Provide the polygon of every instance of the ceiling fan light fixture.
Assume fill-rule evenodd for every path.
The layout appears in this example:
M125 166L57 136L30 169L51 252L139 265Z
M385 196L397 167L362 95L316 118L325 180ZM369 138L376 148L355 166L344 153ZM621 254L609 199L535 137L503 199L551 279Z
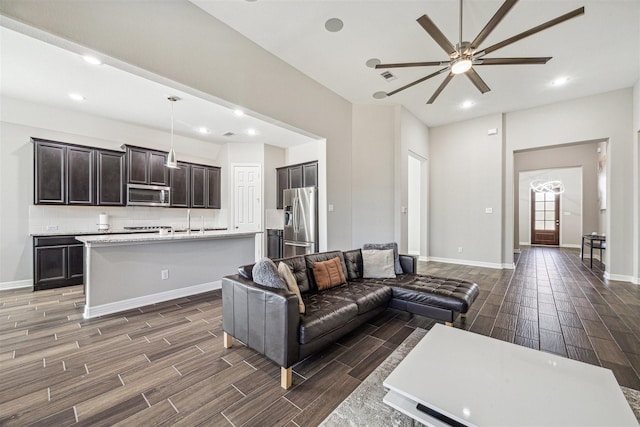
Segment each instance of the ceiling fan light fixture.
M462 74L466 72L471 68L473 64L471 59L469 58L463 58L459 60L452 63L451 68L451 72L454 74Z

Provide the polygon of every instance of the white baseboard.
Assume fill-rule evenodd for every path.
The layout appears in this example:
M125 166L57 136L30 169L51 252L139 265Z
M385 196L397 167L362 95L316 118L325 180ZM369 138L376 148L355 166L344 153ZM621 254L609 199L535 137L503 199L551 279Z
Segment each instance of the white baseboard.
M563 244L559 246L565 248L574 248L581 249L582 246L579 244Z
M529 242L519 242L519 245L522 246L529 246L532 244Z
M497 269L506 269L504 268L514 269L513 265L509 266L508 264L496 263L491 263L478 261L458 259L454 259L435 257L429 257L428 261L456 264L473 266Z
M120 301L91 307L85 306L84 318L88 319L137 308L179 298L193 295L217 289L221 289L221 280L211 282L154 294Z
M425 261L425 262L429 260L430 259L426 256L419 256L418 259L420 261Z
M0 282L0 291L5 290L15 289L22 288L33 288L33 280L31 279L26 279L28 280L23 280L7 282Z
M638 278L634 278L633 276L614 274L610 274L609 272L605 271L603 277L607 280L613 280L618 281L629 282L635 284L640 284L638 280Z

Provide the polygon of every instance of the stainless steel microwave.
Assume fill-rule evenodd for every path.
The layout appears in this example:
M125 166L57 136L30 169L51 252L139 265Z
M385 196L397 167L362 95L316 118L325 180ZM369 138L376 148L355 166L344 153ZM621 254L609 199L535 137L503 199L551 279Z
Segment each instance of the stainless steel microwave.
M148 185L132 184L127 184L127 206L155 206L166 207L170 206L170 187Z

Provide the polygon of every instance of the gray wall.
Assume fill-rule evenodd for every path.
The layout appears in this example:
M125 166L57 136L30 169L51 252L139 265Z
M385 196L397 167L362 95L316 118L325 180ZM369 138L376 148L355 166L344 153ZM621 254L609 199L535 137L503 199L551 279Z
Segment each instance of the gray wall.
M568 146L523 151L514 153L514 174L515 186L518 182L520 172L544 169L578 167L582 169L582 188L577 190L582 192L582 204L583 226L582 231L591 233L592 231L607 232L600 229L599 221L600 213L597 190L597 171L598 155L596 142L572 145ZM519 229L517 226L514 232L514 247L519 248L519 242L529 241L529 236L520 236ZM514 223L518 224L521 220L518 215L520 209L518 197L514 199ZM570 236L564 236L566 241ZM565 242L575 244L575 241Z

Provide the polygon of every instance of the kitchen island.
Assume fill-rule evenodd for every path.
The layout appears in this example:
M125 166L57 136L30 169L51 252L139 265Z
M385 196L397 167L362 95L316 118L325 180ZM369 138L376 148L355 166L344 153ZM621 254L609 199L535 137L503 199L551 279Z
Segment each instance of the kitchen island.
M221 288L221 277L235 273L238 266L255 262L255 232L204 231L200 232L165 234L80 235L75 238L84 244L85 318L91 318Z

